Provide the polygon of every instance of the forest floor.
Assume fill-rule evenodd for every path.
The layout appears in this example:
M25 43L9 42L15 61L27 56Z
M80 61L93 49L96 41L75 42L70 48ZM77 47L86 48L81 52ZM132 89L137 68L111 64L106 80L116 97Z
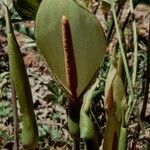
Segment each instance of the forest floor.
M43 58L40 54L36 47L30 45L30 39L20 33L16 32L17 40L21 49L28 74L31 86L34 104L34 108L38 125L40 144L39 142L39 147L41 150L45 149L46 150L70 150L72 146L72 140L67 130L67 117L66 113L67 107L67 103L65 95L63 93L56 85L52 80L48 72L48 68L47 68ZM5 149L11 150L13 145L13 119L11 101L11 94L9 74L8 56L7 43L6 37L5 30L0 23L0 149L4 150ZM149 31L150 11L150 7L143 5L139 5L135 11L135 16L137 23L139 42L138 46L139 50L138 57L138 75L136 84L138 93L137 92L138 98L137 104L135 109L141 109L144 96L144 91L146 63L146 48L148 41ZM137 131L138 118L133 115L131 119L129 132L128 139L128 149L133 149L133 144L135 149L140 150L148 150L150 146L150 91L149 89L149 96L148 103L146 111L146 119L143 125L143 130L139 134L135 134ZM131 27L131 22L126 32L128 48L132 42L131 34L132 36ZM125 19L129 10L128 3L124 9L123 14L121 18L121 22L124 22ZM97 12L97 17L100 22L103 22L104 18L101 14L100 8ZM23 23L25 26L34 27L34 21L27 21ZM100 126L101 129L102 139L104 134L105 123L104 119ZM101 93L97 100L99 101L103 101L104 93ZM132 62L132 49L129 49L128 54ZM0 6L0 19L4 16L3 11ZM110 49L114 48L114 40L110 45ZM21 123L21 114L19 110L19 120ZM105 31L106 29L106 24L102 24ZM106 75L109 68L109 64L107 68ZM21 129L22 124L20 124Z

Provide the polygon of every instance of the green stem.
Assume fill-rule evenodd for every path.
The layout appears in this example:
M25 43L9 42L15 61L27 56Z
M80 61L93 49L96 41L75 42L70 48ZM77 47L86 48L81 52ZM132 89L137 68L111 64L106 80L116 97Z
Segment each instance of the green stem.
M138 41L137 37L137 33L136 22L134 18L134 17L132 17L133 19L132 26L133 30L133 34L134 46L134 59L133 70L132 79L133 87L134 87L136 79L137 69L137 58L138 48L137 39ZM134 14L134 9L132 0L130 0L130 4L131 14L133 16L134 15L133 12ZM129 100L128 104L130 105L131 102Z
M113 3L112 6L112 11L115 24L117 34L120 48L121 52L121 54L123 61L126 74L128 83L129 85L131 96L133 100L134 98L134 91L132 81L130 77L130 75L127 62L126 56L124 50L123 44L121 38L121 34L119 28L119 24L118 23L116 14L115 9L115 3Z
M80 148L80 132L79 125L80 111L80 107L81 109L80 103L70 103L73 101L69 101L69 105L68 108L69 106L68 113L68 126L71 137L73 138L74 144L73 150L79 150Z
M134 14L132 13L134 13L134 9L133 2L134 1L130 0L130 6L132 18L133 20L132 24L133 32L134 48L134 56L133 71L132 78L133 88L135 85L137 70L137 58L138 48L137 39L138 41L137 37L137 33L136 22L134 18ZM136 103L137 99L136 98L134 99L133 100L132 95L130 95L129 98L128 104L129 108L127 110L125 117L126 123L128 123L134 107Z
M112 20L111 23L108 33L107 39L107 43L109 43L111 39L114 28L114 20ZM118 15L121 16L119 15L121 10L123 7L125 3L125 0L122 0L118 2L118 7L116 13L117 17Z

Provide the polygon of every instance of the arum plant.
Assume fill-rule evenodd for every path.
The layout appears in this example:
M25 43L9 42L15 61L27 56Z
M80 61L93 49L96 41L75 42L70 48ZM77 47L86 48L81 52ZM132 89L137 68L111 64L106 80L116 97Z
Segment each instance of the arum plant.
M121 77L122 63L121 56L118 60L118 64L116 60L115 54L113 54L112 59L112 63L106 80L105 91L105 107L107 114L107 122L105 132L103 148L105 150L117 150L118 148L118 144L123 141L121 139L119 142L119 138L122 131L120 131L122 123L123 123L122 121L124 118L124 112L126 105L126 100L125 91L122 79ZM121 147L124 149L126 148Z
M124 66L128 82L130 90L130 93L128 102L128 106L129 106L125 114L125 121L127 125L128 123L133 110L133 108L135 104L137 99L136 98L134 92L134 86L136 78L137 66L137 38L136 25L134 19L133 22L132 26L134 27L133 29L134 45L134 56L133 71L132 78L133 76L132 81L129 74L129 71L126 58L125 55L124 47L121 39L121 32L120 32L118 23L115 11L115 5L114 3L110 4L112 5L112 12L115 24L117 34L120 48L122 57L124 64ZM133 13L133 6L132 1L130 1L131 13Z
M125 113L127 105L126 103L125 90L123 84L123 82L121 76L121 69L120 60L118 65L116 62L115 51L114 54L112 58L112 67L111 67L107 77L105 89L105 104L106 110L108 114L108 118L106 128L104 140L104 146L103 144L104 149L109 150L113 149L125 150L126 148L127 134L127 128L125 120ZM130 96L133 101L134 96L134 92L132 82L130 76L126 58L123 44L122 43L122 35L119 29L119 25L118 25L116 13L115 9L115 5L117 1L113 1L105 0L103 2L107 7L111 8L118 38L121 53L121 57L122 57L125 70L130 90ZM108 147L109 144L107 143L112 143ZM112 138L114 139L110 138L110 134Z
M11 82L16 91L16 95L17 95L21 110L22 114L23 123L22 134L22 143L25 149L36 149L38 146L38 134L37 125L34 112L31 91L28 78L22 56L17 42L15 36L12 25L8 8L5 5L6 20L7 38L8 42L9 58L10 76Z
M70 129L70 132L74 139L76 144L75 145L75 149L79 149L77 148L79 145L79 130L78 121L79 115L80 103L75 101L77 100L77 93L77 91L76 93L78 81L77 80L77 70L75 61L74 52L70 27L68 20L66 16L62 16L62 36L64 52L65 72L66 70L66 80L69 91L70 89L71 98L69 110L68 124ZM76 115L75 113L76 111ZM74 119L76 120L73 120Z
M134 48L134 59L133 68L132 81L129 74L129 71L126 58L125 57L124 46L123 46L121 33L119 27L117 18L115 10L115 2L117 1L111 1L107 0L108 5L110 5L112 12L115 24L117 34L120 48L123 61L126 74L128 82L128 83L130 90L128 104L128 109L123 111L124 112L122 120L122 124L120 137L119 144L119 149L125 149L126 143L127 130L127 126L129 122L130 117L133 110L133 108L136 102L136 98L134 92L134 88L133 90L135 83L136 79L137 65L137 38L136 23L133 17L133 21L132 24L133 30ZM134 6L135 8L137 4L145 1L138 1L137 3L134 1L130 0L130 7L132 16L133 16Z
M74 140L74 149L79 149L80 130L79 127L80 109L82 101L82 98L90 82L93 78L103 60L104 54L105 54L106 44L105 37L101 25L95 17L87 8L80 4L75 0L42 0L41 4L37 13L36 20L36 24L35 33L37 44L39 48L44 56L51 71L55 80L62 85L68 96L69 102L68 121L68 125L70 133Z

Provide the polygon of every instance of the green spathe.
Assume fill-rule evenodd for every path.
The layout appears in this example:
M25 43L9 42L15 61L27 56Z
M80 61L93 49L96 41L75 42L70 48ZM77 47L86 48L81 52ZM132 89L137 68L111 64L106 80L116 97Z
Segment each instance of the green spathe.
M36 19L36 27L35 31L37 43L47 62L49 66L53 73L59 81L65 88L69 92L66 81L66 78L64 62L63 45L62 41L61 20L62 16L64 15L68 18L70 25L75 56L76 66L77 66L78 84L77 91L78 97L82 93L96 72L103 60L105 52L106 47L106 43L104 34L100 24L93 14L88 10L84 7L80 5L74 0L43 0L39 8Z

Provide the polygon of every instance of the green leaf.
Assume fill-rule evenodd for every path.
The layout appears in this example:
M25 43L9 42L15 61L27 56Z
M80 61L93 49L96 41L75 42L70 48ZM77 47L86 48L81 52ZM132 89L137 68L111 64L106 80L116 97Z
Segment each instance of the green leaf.
M84 96L83 100L83 104L80 111L80 137L85 141L87 149L89 149L90 150L91 148L95 150L98 150L99 148L98 144L98 140L96 132L94 125L94 123L92 121L91 115L90 111L91 107L94 94L94 92L99 82L98 79L95 83Z
M14 29L18 32L25 35L30 38L34 40L35 40L34 33L34 29L30 27L25 27L24 24L20 23L16 23L15 25L14 23Z
M13 4L18 13L25 19L32 19L34 20L39 6L42 0L13 0Z
M127 128L125 127L121 127L119 141L118 150L126 150L127 138Z
M61 139L61 134L59 130L57 129L51 129L50 135L51 133L51 139L54 141L59 141L60 137Z
M60 90L54 81L51 81L46 85L48 88L53 94L58 96L59 94L60 96Z
M110 10L113 0L102 0L101 6L103 11L107 12L110 11Z
M13 116L12 112L12 108L10 104L10 103L3 101L1 102L0 103L0 117L6 117L4 118L8 117L12 117Z
M63 14L68 18L71 30L76 64L77 69L78 83L77 92L78 96L81 94L88 84L97 70L100 66L103 60L105 52L106 47L106 43L104 33L101 26L99 22L91 12L84 7L80 5L74 0L43 0L39 8L36 19L36 28L35 30L37 43L47 62L49 66L53 73L59 81L65 88L68 92L69 90L67 86L64 61L63 46L62 40L61 21Z

